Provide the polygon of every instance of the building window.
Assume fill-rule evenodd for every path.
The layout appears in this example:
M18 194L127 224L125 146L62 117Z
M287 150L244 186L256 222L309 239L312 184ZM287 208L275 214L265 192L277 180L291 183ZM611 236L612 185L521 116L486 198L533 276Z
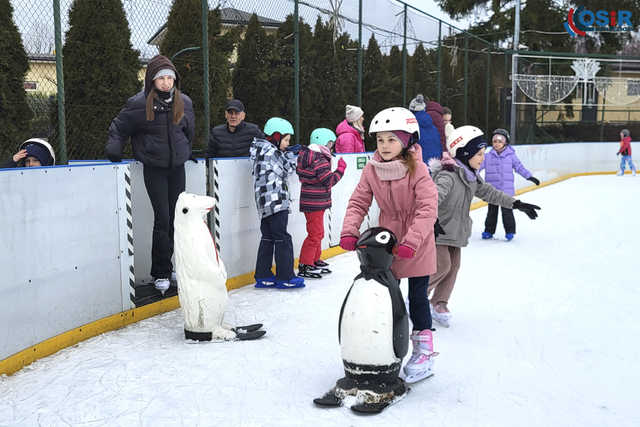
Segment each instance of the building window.
M24 89L28 91L33 91L37 90L37 82L33 81L25 81L24 84Z
M628 79L627 82L627 96L640 96L640 80L632 79Z

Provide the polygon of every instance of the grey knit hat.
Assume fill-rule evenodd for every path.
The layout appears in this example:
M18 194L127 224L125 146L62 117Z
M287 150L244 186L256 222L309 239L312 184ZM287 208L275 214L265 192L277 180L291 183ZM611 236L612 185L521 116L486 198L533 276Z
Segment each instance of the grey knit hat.
M363 110L360 107L351 105L346 105L345 110L345 117L347 121L347 122L352 123L360 119L364 114Z
M409 107L409 111L410 110L414 112L419 111L424 111L426 108L426 103L423 95L422 94L418 94L415 98L411 100Z
M624 129L620 132L622 133L624 137L629 137L630 135L630 131L628 129Z

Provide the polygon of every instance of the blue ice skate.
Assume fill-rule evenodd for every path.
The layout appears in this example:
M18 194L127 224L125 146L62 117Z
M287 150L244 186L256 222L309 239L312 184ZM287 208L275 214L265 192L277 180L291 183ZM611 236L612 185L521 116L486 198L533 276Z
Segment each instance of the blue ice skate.
M484 240L491 239L493 238L493 234L490 233L486 231L485 230L482 234L482 239Z
M280 280L276 280L276 288L281 289L288 289L301 288L305 287L304 278L296 276L295 276L287 281Z
M515 236L514 233L507 233L506 232L505 237L507 241L511 241L514 237Z
M272 275L271 277L259 279L257 277L256 280L255 288L275 288L276 286L276 281L275 276Z

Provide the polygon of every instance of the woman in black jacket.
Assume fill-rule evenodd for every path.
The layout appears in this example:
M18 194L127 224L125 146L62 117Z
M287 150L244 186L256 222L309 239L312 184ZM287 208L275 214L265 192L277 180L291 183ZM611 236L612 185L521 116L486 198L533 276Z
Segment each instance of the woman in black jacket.
M135 158L143 163L144 182L154 211L154 218L151 274L154 279L155 287L163 293L169 288L173 269L171 259L173 252L173 225L175 205L179 194L185 190L185 174L184 163L190 158L195 127L194 116L191 99L179 91L179 76L175 67L167 57L159 55L151 59L146 70L144 90L130 98L109 127L106 155L113 162L120 162L124 145L130 137Z

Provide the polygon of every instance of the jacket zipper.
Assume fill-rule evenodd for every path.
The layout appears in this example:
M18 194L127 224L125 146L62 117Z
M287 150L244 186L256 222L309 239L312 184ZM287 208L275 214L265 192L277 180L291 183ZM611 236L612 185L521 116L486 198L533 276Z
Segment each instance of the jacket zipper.
M167 131L167 139L169 147L170 158L169 159L169 169L173 168L173 149L171 135L171 123L170 116L169 112L165 111L166 115Z

